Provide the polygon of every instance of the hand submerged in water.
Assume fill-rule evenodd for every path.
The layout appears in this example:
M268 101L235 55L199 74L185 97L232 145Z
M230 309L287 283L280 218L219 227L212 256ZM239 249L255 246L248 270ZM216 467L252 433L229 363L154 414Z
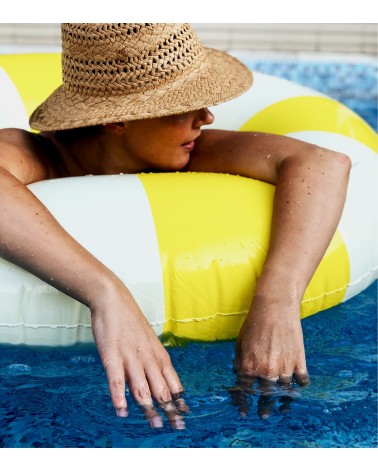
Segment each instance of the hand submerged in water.
M235 386L228 389L233 405L237 407L241 416L246 417L249 413L253 404L253 399L257 397L257 413L260 418L266 419L271 415L271 411L276 405L278 398L279 405L278 410L283 413L289 413L291 404L297 395L293 382L283 385L278 385L276 382L257 378L249 376L238 376Z
M241 414L245 416L250 408L250 395L259 395L257 407L259 416L266 419L279 396L281 404L279 410L287 412L295 395L294 382L301 386L309 385L309 376L307 371L302 331L299 313L299 304L289 300L284 301L272 300L262 295L255 297L240 332L236 345L234 368L238 375L238 379L234 388L229 389L233 404L238 406Z
M101 360L106 372L111 397L117 416L122 417L128 417L127 402L125 392L126 383L132 395L144 413L145 417L152 428L158 428L163 426L163 420L154 404L161 409L174 429L184 429L185 425L182 414L189 410L182 397L183 387L172 365L169 355L143 315L126 287L120 281L116 290L112 290L99 299L101 304L91 307L92 317L92 329L94 337Z

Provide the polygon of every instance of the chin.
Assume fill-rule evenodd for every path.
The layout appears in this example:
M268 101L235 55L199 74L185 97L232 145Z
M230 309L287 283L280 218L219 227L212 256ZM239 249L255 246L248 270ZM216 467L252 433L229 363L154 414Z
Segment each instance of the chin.
M180 171L185 169L189 163L190 159L190 153L186 153L188 154L183 158L182 156L179 158L167 164L165 168L166 170L175 171Z

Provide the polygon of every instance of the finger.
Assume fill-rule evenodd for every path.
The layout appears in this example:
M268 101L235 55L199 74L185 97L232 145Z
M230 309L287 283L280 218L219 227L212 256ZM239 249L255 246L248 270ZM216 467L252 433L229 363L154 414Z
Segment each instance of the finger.
M275 404L276 401L274 396L274 392L277 387L278 376L273 377L259 377L258 382L258 390L262 393L257 403L257 411L258 415L261 419L265 419L269 418L271 413L271 409Z
M290 406L291 404L294 400L291 396L287 395L283 396L282 396L279 401L280 403L279 411L283 413L287 413L290 412Z
M130 367L127 372L128 383L131 393L135 400L140 406L145 407L153 407L153 402L149 385L145 374L142 368L138 365L134 365L132 369Z
M161 417L153 405L153 401L150 386L147 378L142 368L136 366L128 375L129 379L129 384L130 390L135 400L139 405L144 413L145 418L150 424L151 428L160 428L164 425Z
M239 412L242 417L246 417L253 403L253 399L250 395L254 393L253 386L256 381L255 377L250 376L243 374L238 375L238 376L234 387L227 389L231 397L231 401L234 406L238 407Z
M145 406L147 407L142 407L146 419L149 423L152 429L164 427L163 426L163 421L161 417L153 406Z
M187 406L183 397L184 392L179 392L181 393L173 394L172 393L172 398L178 410L183 413L189 413L190 411L190 409L188 405Z
M173 401L158 405L160 406L160 407L164 412L173 429L177 430L181 430L185 429L185 423L183 418Z
M265 419L269 418L269 417L271 413L271 409L274 405L275 403L275 399L273 396L264 394L262 395L261 395L258 401L257 406L258 414L260 418Z
M268 392L272 390L272 387L276 385L279 379L279 377L278 376L270 377L264 377L260 376L258 379L259 390L261 391Z
M279 376L278 383L281 385L286 386L284 385L289 385L293 383L293 375L291 374L282 374Z
M158 367L156 363L153 359L148 359L145 364L149 367L145 370L145 375L148 381L149 386L152 396L157 402L159 404L168 402L172 401L172 397L170 389L161 371Z
M156 365L149 363L149 367L146 371L146 376L148 380L152 395L157 402L159 406L163 410L173 429L185 429L185 424L181 414L176 405L175 401L174 401L168 385L162 374ZM179 392L175 392L173 395L178 399ZM173 384L177 387L181 387L181 383L177 383ZM182 399L181 406L183 407L183 401Z
M293 376L298 385L303 386L309 385L310 383L310 378L308 373L307 370L299 370L299 369L294 372Z
M228 391L231 397L231 404L237 407L239 412L242 417L246 417L250 409L252 402L249 398L249 396L245 390L241 387L235 386L228 389Z
M243 388L246 392L251 393L253 389L253 385L257 382L257 377L255 376L244 374L238 374L236 384L237 385Z
M115 409L117 416L122 417L128 417L127 403L125 393L125 374L123 368L121 364L117 365L113 365L109 364L106 369L107 379L112 403Z
M179 411L187 413L190 411L188 406L187 406L183 397L184 391L183 387L175 370L169 360L163 368L161 372L152 366L148 369L147 374L150 383L153 396L159 403L163 404L172 401L175 403L176 407Z
M170 361L170 360L166 362L161 371L164 378L167 384L169 390L172 395L177 395L175 394L181 395L184 391L184 389L178 376Z

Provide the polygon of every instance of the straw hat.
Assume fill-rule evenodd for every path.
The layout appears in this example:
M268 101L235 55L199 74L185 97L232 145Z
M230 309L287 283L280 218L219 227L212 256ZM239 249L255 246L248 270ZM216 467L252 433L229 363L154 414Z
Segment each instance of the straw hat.
M239 96L251 86L253 81L252 73L241 63L227 53L204 47L188 24L146 23L142 24L113 23L109 24L62 24L62 58L63 84L34 111L30 119L30 124L33 129L44 131L68 129L107 123L158 117L182 113L218 104Z

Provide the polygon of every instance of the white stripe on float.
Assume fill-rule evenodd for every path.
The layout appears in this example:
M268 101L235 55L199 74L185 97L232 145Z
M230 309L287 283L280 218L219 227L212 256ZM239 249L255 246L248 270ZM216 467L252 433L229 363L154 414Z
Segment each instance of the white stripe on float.
M112 176L90 176L79 178L69 178L43 182L31 185L30 189L40 198L70 234L123 280L133 295L145 315L154 327L157 334L161 334L165 318L164 290L157 237L148 199L140 179L135 175L114 175Z
M126 284L157 334L161 335L165 320L164 292L157 239L149 203L143 186L138 177L134 175L126 176L108 176L68 178L39 182L29 186L30 190L41 200L69 233L121 278ZM0 333L0 343L39 345L69 345L78 342L93 341L90 325L90 314L88 308L50 286L36 277L12 264L0 259L0 310L1 314Z

